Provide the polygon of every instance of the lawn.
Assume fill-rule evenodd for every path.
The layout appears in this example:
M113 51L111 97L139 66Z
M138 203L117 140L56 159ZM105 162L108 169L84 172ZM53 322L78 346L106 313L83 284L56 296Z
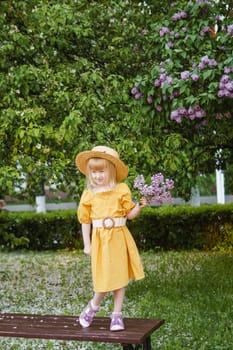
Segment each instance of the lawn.
M190 252L149 252L141 254L146 274L145 280L130 283L127 289L124 312L126 316L137 317L160 318L165 319L165 323L152 337L152 348L162 350L184 350L188 349L199 350L231 350L233 345L233 255L226 255L194 251ZM0 253L0 298L1 312L78 315L92 295L90 272L90 260L80 252L61 251L57 252L26 252ZM63 350L122 349L117 345L111 345L87 343L81 343L58 341L0 338L0 350L38 350L42 349ZM99 315L110 315L112 308L112 296L107 296Z

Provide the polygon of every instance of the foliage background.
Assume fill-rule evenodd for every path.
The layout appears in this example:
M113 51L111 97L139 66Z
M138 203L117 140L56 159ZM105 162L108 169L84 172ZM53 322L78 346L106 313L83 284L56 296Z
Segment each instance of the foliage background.
M175 180L177 194L187 199L200 172L207 174L214 170L216 150L222 148L221 167L232 163L232 118L217 120L211 118L216 111L226 112L232 110L232 99L223 99L221 104L215 93L225 64L232 67L232 35L226 36L226 27L232 23L232 1L177 1L175 7L173 1L166 1L162 7L158 1L71 1L40 0L24 1L0 1L1 46L0 52L0 196L15 194L15 186L22 187L27 181L27 188L23 191L31 198L44 192L45 185L54 186L79 196L82 186L82 181L74 166L75 153L102 143L116 148L129 166L130 172L128 180L131 184L136 173L150 174L161 171L167 176ZM196 121L185 121L181 126L168 119L166 113L159 114L151 105L142 105L130 94L135 82L139 82L145 97L155 93L152 84L162 60L172 59L166 68L178 75L181 69L189 69L192 63L200 59L204 53L216 59L218 65L216 69L206 70L199 83L190 87L187 81L176 81L176 87L180 88L181 95L175 102L177 107L188 101L204 103L210 127L196 130ZM164 24L180 31L187 20L175 22L171 19L176 11L187 11L189 31L186 37L178 38L174 49L167 49L167 41L160 37L158 30ZM202 26L214 26L217 14L225 17L220 22L216 39L206 36L199 36ZM172 107L169 101L163 102L165 112ZM170 93L173 88L165 84L163 93ZM220 45L225 45L226 51L222 51ZM212 134L216 128L218 134Z

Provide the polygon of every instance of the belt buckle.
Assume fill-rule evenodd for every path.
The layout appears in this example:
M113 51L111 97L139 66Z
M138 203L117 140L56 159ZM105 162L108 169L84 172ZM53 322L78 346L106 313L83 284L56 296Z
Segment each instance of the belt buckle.
M103 227L107 229L110 229L114 227L115 226L115 222L113 218L111 217L105 217L103 220Z

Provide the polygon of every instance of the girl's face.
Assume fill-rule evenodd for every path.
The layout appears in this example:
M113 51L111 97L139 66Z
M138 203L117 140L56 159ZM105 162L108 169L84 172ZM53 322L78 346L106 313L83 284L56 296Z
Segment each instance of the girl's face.
M116 169L114 165L112 163L105 159L97 158L90 158L88 162L88 169L87 182L90 187L107 187L109 186L114 187L116 183Z
M109 178L108 169L104 168L102 169L97 169L99 170L93 169L90 172L92 179L95 184L95 185L100 187L103 186L107 186Z

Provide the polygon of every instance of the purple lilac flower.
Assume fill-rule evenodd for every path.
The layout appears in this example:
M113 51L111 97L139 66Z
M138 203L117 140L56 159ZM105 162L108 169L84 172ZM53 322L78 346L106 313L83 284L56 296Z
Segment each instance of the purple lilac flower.
M220 82L224 84L228 83L230 79L229 75L223 75L220 80Z
M197 74L192 74L191 77L193 81L197 81L199 79L199 75Z
M175 120L177 123L181 123L181 116L178 111L179 110L175 110L171 112L170 118L171 120Z
M148 104L152 104L153 102L153 97L152 96L148 96L147 99Z
M220 81L219 85L219 89L222 90L226 89L225 88L225 83L224 83Z
M231 112L227 111L229 112L225 112L224 114L220 113L221 112L216 113L215 117L217 118L215 119L220 119L218 120L225 118L230 119L232 116Z
M134 95L138 93L140 91L135 87L131 89L131 94Z
M200 34L201 36L205 36L206 33L210 31L210 27L208 26L203 26L201 29Z
M156 105L155 108L158 112L161 112L162 110L162 106L160 105Z
M178 21L180 18L178 14L179 13L177 13L173 15L172 18L174 21Z
M172 77L168 76L166 78L166 82L170 85L171 85L173 80Z
M228 119L230 119L232 116L231 112L227 111L229 112L224 113L224 116Z
M197 105L193 107L195 108L194 109L196 118L204 118L206 115L205 111L199 106L201 105Z
M181 11L180 14L180 18L182 19L187 18L187 13L185 11Z
M194 109L191 107L189 107L188 110L188 115L190 116L194 114Z
M134 183L134 188L135 188L141 191L141 189L142 191L145 185L145 179L143 175L139 175L135 178Z
M170 34L170 29L167 27L161 27L159 31L160 37L164 37L166 34Z
M203 63L207 65L209 62L209 58L206 54L206 56L203 56L201 60Z
M233 24L228 26L227 27L227 34L229 35L233 35Z
M176 21L187 18L187 13L184 11L180 11L182 12L175 13L172 17L173 20Z
M215 118L219 120L224 118L223 114L221 113L216 113Z
M134 96L136 100L138 100L143 96L141 92L139 92L134 95Z
M173 42L170 40L167 44L168 49L169 48L173 48L174 46Z
M228 74L223 74L220 80L219 85L218 97L221 98L225 97L229 98L233 98L233 81ZM224 72L227 71L228 71L225 66Z
M161 83L166 82L167 76L165 73L161 73L163 74L160 74L160 81Z
M220 99L221 98L225 96L225 94L224 90L219 90L217 95Z
M165 179L165 184L168 190L170 190L174 189L174 181L170 179Z
M202 62L200 62L198 66L199 69L202 70L206 67L204 63Z
M225 86L225 87L228 91L233 92L233 80L229 81Z
M169 84L170 86L172 83L172 77L171 77L166 74L166 72L160 74L159 79L155 79L154 84L155 87L163 87L165 83ZM162 70L160 71L165 71L163 70Z
M215 59L210 59L208 65L210 67L216 67L217 65L217 63Z
M175 120L177 123L181 123L183 117L185 117L191 120L193 120L199 118L204 118L206 115L205 111L198 105L193 106L195 107L189 107L188 109L184 108L178 108L178 109L171 112L170 118L171 120Z
M181 116L187 116L188 114L187 109L185 108L179 108L178 111Z
M171 119L172 120L176 120L179 116L178 110L175 110L171 112L171 117L170 115Z
M188 71L184 71L182 72L181 73L181 79L183 80L187 80L189 78L190 74L190 72Z
M169 202L171 203L173 202L170 191L174 188L174 181L170 179L164 179L164 177L162 173L157 173L159 174L154 174L151 178L151 183L147 184L143 175L139 175L135 178L134 183L134 188L138 190L139 190L139 194L147 199L148 204L152 205L155 204L161 204L165 202Z
M207 56L203 56L200 63L199 63L198 67L201 71L202 70L207 67L213 67L217 66L217 63L215 59L211 59L206 55Z
M232 68L228 67L224 67L224 73L227 74L231 74L229 73L233 72L233 66Z
M161 83L159 79L156 79L154 82L154 86L156 87L160 87L161 85Z
M206 116L206 114L204 110L199 110L201 111L195 111L195 117L198 118L202 118Z
M195 110L191 107L189 107L188 112L188 117L190 120L194 120L195 118Z

